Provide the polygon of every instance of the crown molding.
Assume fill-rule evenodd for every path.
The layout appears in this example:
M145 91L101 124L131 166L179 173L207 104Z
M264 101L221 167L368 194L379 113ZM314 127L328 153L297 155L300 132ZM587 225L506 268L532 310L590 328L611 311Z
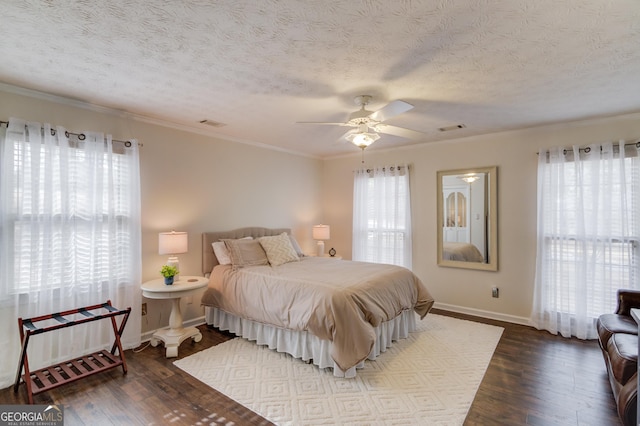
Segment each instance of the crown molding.
M102 106L84 101L74 99L0 82L0 91L4 91L10 93L51 102L98 113L145 123L213 138L260 148L313 159L321 159L320 157L282 148L267 144L219 134L210 130L178 123L121 110Z

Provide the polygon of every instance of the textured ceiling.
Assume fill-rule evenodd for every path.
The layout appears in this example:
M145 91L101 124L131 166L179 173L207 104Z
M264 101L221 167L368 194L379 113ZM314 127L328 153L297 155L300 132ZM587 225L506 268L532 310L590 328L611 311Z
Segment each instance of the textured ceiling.
M365 1L289 0L185 0L181 1L79 0L74 1L10 0L2 2L0 33L0 82L41 91L168 122L188 126L232 139L272 145L291 151L320 156L359 151L353 144L339 142L347 127L296 124L299 120L344 122L357 107L352 97L367 93L375 98L368 108L375 111L396 98L411 103L415 108L386 122L425 133L415 141L384 134L369 150L435 141L558 122L640 111L640 2L636 0L485 0ZM205 118L227 124L217 129L198 123ZM443 133L437 128L463 123L467 128Z

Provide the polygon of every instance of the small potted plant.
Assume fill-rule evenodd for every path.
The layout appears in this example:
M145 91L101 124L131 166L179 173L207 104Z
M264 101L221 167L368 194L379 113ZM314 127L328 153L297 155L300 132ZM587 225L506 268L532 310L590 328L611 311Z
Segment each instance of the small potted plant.
M178 269L176 267L168 265L164 265L160 271L164 278L165 284L168 285L172 285L174 281L174 277L179 273Z

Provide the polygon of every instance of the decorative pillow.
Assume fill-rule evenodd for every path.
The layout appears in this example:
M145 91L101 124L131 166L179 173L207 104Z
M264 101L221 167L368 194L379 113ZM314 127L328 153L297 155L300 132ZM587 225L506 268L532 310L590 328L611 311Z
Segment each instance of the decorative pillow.
M305 255L294 236L290 234L289 233L289 238L292 246L296 252L299 258L300 257L305 257Z
M212 242L212 247L219 264L223 265L227 265L232 263L228 249L223 241ZM246 239L250 240L253 238L249 236L241 239Z
M273 266L277 266L286 263L300 260L295 250L287 233L283 233L277 236L273 236L261 237L257 239L266 253L269 263Z
M239 239L240 240L224 239L223 240L230 254L231 264L235 267L239 267L261 265L266 265L269 263L265 252L260 244L257 240Z

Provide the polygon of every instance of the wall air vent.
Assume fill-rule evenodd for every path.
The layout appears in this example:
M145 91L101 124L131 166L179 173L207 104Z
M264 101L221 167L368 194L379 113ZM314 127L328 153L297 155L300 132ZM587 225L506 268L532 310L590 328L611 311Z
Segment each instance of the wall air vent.
M226 124L218 122L212 120L204 119L205 120L201 120L199 123L214 127L216 127L217 128L226 126Z
M464 124L457 124L459 125L455 125L444 127L442 127L438 129L439 131L444 132L455 130L462 129L466 127Z

